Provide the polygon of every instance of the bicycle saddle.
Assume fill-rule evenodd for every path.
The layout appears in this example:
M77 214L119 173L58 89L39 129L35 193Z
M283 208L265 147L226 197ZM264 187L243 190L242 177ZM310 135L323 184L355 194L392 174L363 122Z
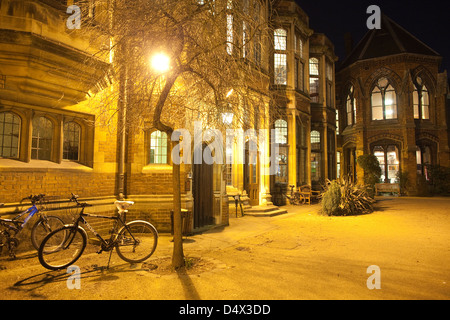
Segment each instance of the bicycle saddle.
M117 200L116 202L115 200L115 204L119 211L126 211L129 207L133 205L135 203L132 201L121 201Z

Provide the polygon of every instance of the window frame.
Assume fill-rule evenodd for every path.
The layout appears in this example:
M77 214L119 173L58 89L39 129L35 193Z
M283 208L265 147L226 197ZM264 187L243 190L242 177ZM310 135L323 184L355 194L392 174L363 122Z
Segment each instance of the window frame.
M288 58L287 54L288 44L288 31L281 27L274 30L273 35L273 40L274 52L273 56L274 62L273 61L274 72L273 76L275 85L282 85L286 86L288 82ZM282 39L282 41L279 40Z
M320 101L320 75L321 77L320 70L320 58L314 57L310 57L309 62L309 76L310 90L310 94L311 102L315 103L319 103ZM317 74L316 74L312 72L313 68L311 66L313 65L317 65ZM312 87L316 88L317 92L313 92Z
M153 131L149 132L148 155L147 164L150 165L166 165L170 164L170 147L169 138L167 134L167 133L157 130L151 130ZM162 142L163 137L155 137L155 140L153 140L152 135L156 133L157 135L158 131L161 134L165 135L166 142L166 146L162 145L158 145L158 144L155 146L156 150L162 151L164 148L166 149L165 154L160 154L155 152L153 155L153 163L152 160L152 145L153 141L157 141L161 140ZM155 162L156 157L157 158L164 157L165 155L165 162Z
M413 101L413 112L415 120L430 120L430 109L431 105L430 92L420 76L417 76L414 82ZM425 104L424 97L424 92L426 92L428 103L429 104ZM417 109L417 118L416 115L416 107ZM424 112L426 107L427 112ZM427 117L424 117L426 113ZM416 102L416 97L417 99L417 105Z
M31 120L32 128L31 133L31 152L30 156L32 160L36 160L51 161L53 160L54 152L53 147L54 149L55 137L55 123L50 118L45 115L35 115ZM35 130L46 130L40 126L35 126L34 122L39 119L44 119L52 127L48 128L51 133L51 138L42 137L42 138L38 135L42 132L37 132L38 136L35 136ZM40 148L40 144L41 140L49 142L49 148L47 149ZM39 154L40 149L49 152L49 156L40 157ZM36 150L36 157L33 157L33 150ZM36 146L34 147L35 142L36 140Z
M22 121L21 117L17 114L13 112L9 111L2 111L1 110L0 115L3 114L3 120L4 118L3 125L3 129L0 133L1 144L0 149L0 159L19 159L20 157L21 139L21 131ZM6 125L5 127L6 114L10 114L12 116L12 120L13 122L10 123L12 131L11 132L8 136L10 136L11 142L10 140L11 145L6 148L13 149L13 141L12 142L15 132L15 128L13 127L17 126L18 128L17 139L17 148L14 148L15 149L17 149L17 154L14 156L4 156L3 154L3 150L5 147L5 131ZM17 120L18 118L18 124L14 123L16 118ZM10 155L11 153L12 150L10 150Z
M62 161L66 161L80 162L81 150L82 126L80 124L75 121L69 120L71 121L64 121L62 125L63 125L62 147ZM69 125L72 124L77 128L78 128L77 155L77 159L64 158L66 153L71 153L71 151L65 151L66 146L66 125Z
M398 99L397 92L391 81L386 77L380 77L374 86L371 92L371 117L372 121L398 120ZM374 112L374 108L381 108L382 114L382 119L374 118L375 113ZM374 94L380 95L381 99L381 105L374 106ZM386 103L387 99L387 94L393 93L392 97L394 98L391 104L387 105ZM392 117L388 117L387 113L388 107L391 107L393 111ZM386 84L384 85L381 84L382 81L386 81Z

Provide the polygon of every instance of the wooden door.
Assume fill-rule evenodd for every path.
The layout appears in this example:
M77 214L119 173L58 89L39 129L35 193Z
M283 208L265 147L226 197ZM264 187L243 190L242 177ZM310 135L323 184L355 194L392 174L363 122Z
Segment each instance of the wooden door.
M213 166L202 162L202 164L193 164L193 186L194 210L194 228L197 228L214 224L213 201L214 196L213 189ZM205 147L203 146L202 152Z
M249 142L246 143L245 152L244 177L244 188L246 191L250 200L250 205L255 206L259 205L259 157L257 151L252 157L249 147ZM253 157L256 157L256 161Z

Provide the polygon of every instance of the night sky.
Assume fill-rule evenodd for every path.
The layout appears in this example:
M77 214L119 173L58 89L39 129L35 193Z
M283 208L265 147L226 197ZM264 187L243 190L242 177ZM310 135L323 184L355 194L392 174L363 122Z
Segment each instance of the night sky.
M363 0L356 1L344 0L326 1L320 0L316 1L310 0L295 0L310 18L310 27L316 32L326 34L335 45L335 51L341 63L345 57L344 34L350 32L353 37L353 45L356 46L368 30L366 25L367 19L371 16L365 12L370 5L378 5L381 11L420 40L440 54L443 58L442 70L446 69L450 75L450 14L448 1L424 0L420 1L412 0L369 1Z

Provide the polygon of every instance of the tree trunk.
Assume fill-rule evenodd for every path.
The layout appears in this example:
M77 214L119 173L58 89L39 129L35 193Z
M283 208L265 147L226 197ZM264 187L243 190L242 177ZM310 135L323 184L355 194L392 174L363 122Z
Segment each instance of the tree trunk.
M181 197L180 174L180 165L173 163L173 215L174 213L173 219L174 229L173 242L174 248L173 246L172 266L177 269L185 265L183 249L182 238L182 227L181 204Z

